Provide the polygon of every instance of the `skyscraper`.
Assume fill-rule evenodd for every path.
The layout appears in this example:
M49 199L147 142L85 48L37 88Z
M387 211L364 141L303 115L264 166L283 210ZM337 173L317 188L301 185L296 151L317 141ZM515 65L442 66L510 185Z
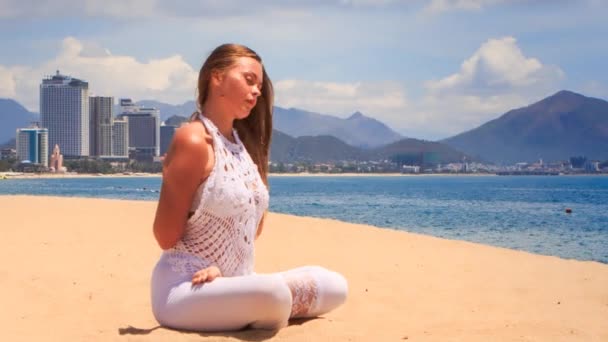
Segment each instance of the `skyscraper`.
M108 156L112 155L112 136L113 114L113 97L101 97L96 96L92 97L89 97L90 121L90 156Z
M43 80L40 86L40 111L42 126L48 129L48 142L50 146L59 145L66 157L83 156L89 156L89 131L90 127L89 112L88 83L78 79L62 75L57 71L56 75Z
M136 105L129 99L121 99L120 101L122 112L118 117L128 121L128 136L129 158L141 160L152 161L155 156L159 156L160 150L160 111L155 108L140 107Z
M128 145L128 122L126 119L122 120L117 119L113 121L112 138L112 142L113 146L112 148L113 156L120 157L128 157L129 152Z
M48 167L48 130L45 128L32 127L34 128L22 128L16 130L16 136L17 158L20 161L30 161L31 163L45 165L43 166Z

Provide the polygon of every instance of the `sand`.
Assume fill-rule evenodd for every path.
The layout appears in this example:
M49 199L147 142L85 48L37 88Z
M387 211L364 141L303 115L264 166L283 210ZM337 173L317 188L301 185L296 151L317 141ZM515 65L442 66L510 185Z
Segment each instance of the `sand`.
M568 260L470 243L328 220L270 213L265 229L257 244L256 272L272 272L302 265L318 264L343 273L349 281L350 293L344 306L320 318L297 322L277 332L251 330L216 334L176 331L159 327L150 310L149 285L151 271L161 252L153 238L151 228L156 202L19 196L0 196L0 258L0 341L212 341L432 341L608 341L608 264Z

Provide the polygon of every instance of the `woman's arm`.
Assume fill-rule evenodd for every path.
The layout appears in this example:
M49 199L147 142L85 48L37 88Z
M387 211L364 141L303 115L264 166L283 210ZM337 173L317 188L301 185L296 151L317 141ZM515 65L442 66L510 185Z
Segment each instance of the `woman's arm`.
M256 239L260 236L263 229L266 212L265 211L263 215L257 228L255 239Z
M202 181L208 177L214 163L211 138L201 122L196 121L177 129L163 164L163 177L160 195L153 227L155 238L162 249L172 248L182 236L195 193Z

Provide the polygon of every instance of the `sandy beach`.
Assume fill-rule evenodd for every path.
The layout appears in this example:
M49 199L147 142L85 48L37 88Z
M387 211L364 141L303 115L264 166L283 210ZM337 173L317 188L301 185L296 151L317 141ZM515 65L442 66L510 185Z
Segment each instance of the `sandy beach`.
M349 282L350 293L346 305L320 318L296 322L277 332L250 330L215 334L176 331L159 327L150 310L149 287L151 271L161 252L152 235L152 224L156 203L114 200L18 196L0 196L1 247L0 284L0 340L6 341L400 341L608 341L608 265L559 258L336 221L271 213L257 245L256 272L261 273L278 271L302 265L321 265L344 274Z

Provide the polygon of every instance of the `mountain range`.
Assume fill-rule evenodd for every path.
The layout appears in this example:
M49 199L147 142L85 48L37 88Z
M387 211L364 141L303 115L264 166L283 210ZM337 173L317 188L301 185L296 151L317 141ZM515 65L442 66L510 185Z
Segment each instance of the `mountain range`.
M532 162L541 158L546 161L565 160L573 156L585 156L589 159L608 160L608 101L592 98L568 91L561 91L528 106L509 111L499 117L471 130L437 142L427 141L402 137L380 121L370 118L358 112L345 119L292 108L275 107L272 152L272 160L286 162L304 160L319 162L335 160L373 160L398 156L406 158L426 152L434 154L440 162L468 160L488 161L500 164L511 164L522 161ZM26 127L31 120L38 120L38 114L29 112L14 100L0 98L0 143L15 137L15 128ZM163 119L180 120L180 116L188 117L194 110L195 106L193 100L177 106L154 101L141 101L137 104L159 108Z
M329 135L293 137L274 129L272 139L270 157L273 162L281 162L285 163L302 162L322 163L336 161L354 161L387 160L399 161L406 164L420 164L424 155L432 156L433 162L442 163L460 162L464 159L471 160L473 159L469 156L452 148L445 144L409 138L403 139L387 145L371 149L352 146L337 138Z
M509 111L503 115L476 128L441 141L476 158L500 164L511 164L522 161L529 162L541 159L548 161L567 160L569 157L583 155L589 159L608 160L608 101L584 96L570 91L561 91L531 105Z
M278 130L294 137L324 135L333 136L352 146L364 148L373 148L383 146L397 141L403 138L403 137L378 120L365 116L361 112L356 112L346 119L336 117L292 108L288 109L284 109L280 107L275 107L273 115L274 125Z
M293 108L287 109L275 106L273 113L273 124L276 129L293 137L325 135L333 136L355 147L370 148L379 147L400 140L402 136L378 120L366 116L357 111L349 117L344 119L333 116ZM161 113L161 120L165 121L174 115L189 117L196 109L195 101L189 101L181 105L171 105L151 100L137 101L138 105L157 108ZM115 107L115 112L118 113L119 107Z

